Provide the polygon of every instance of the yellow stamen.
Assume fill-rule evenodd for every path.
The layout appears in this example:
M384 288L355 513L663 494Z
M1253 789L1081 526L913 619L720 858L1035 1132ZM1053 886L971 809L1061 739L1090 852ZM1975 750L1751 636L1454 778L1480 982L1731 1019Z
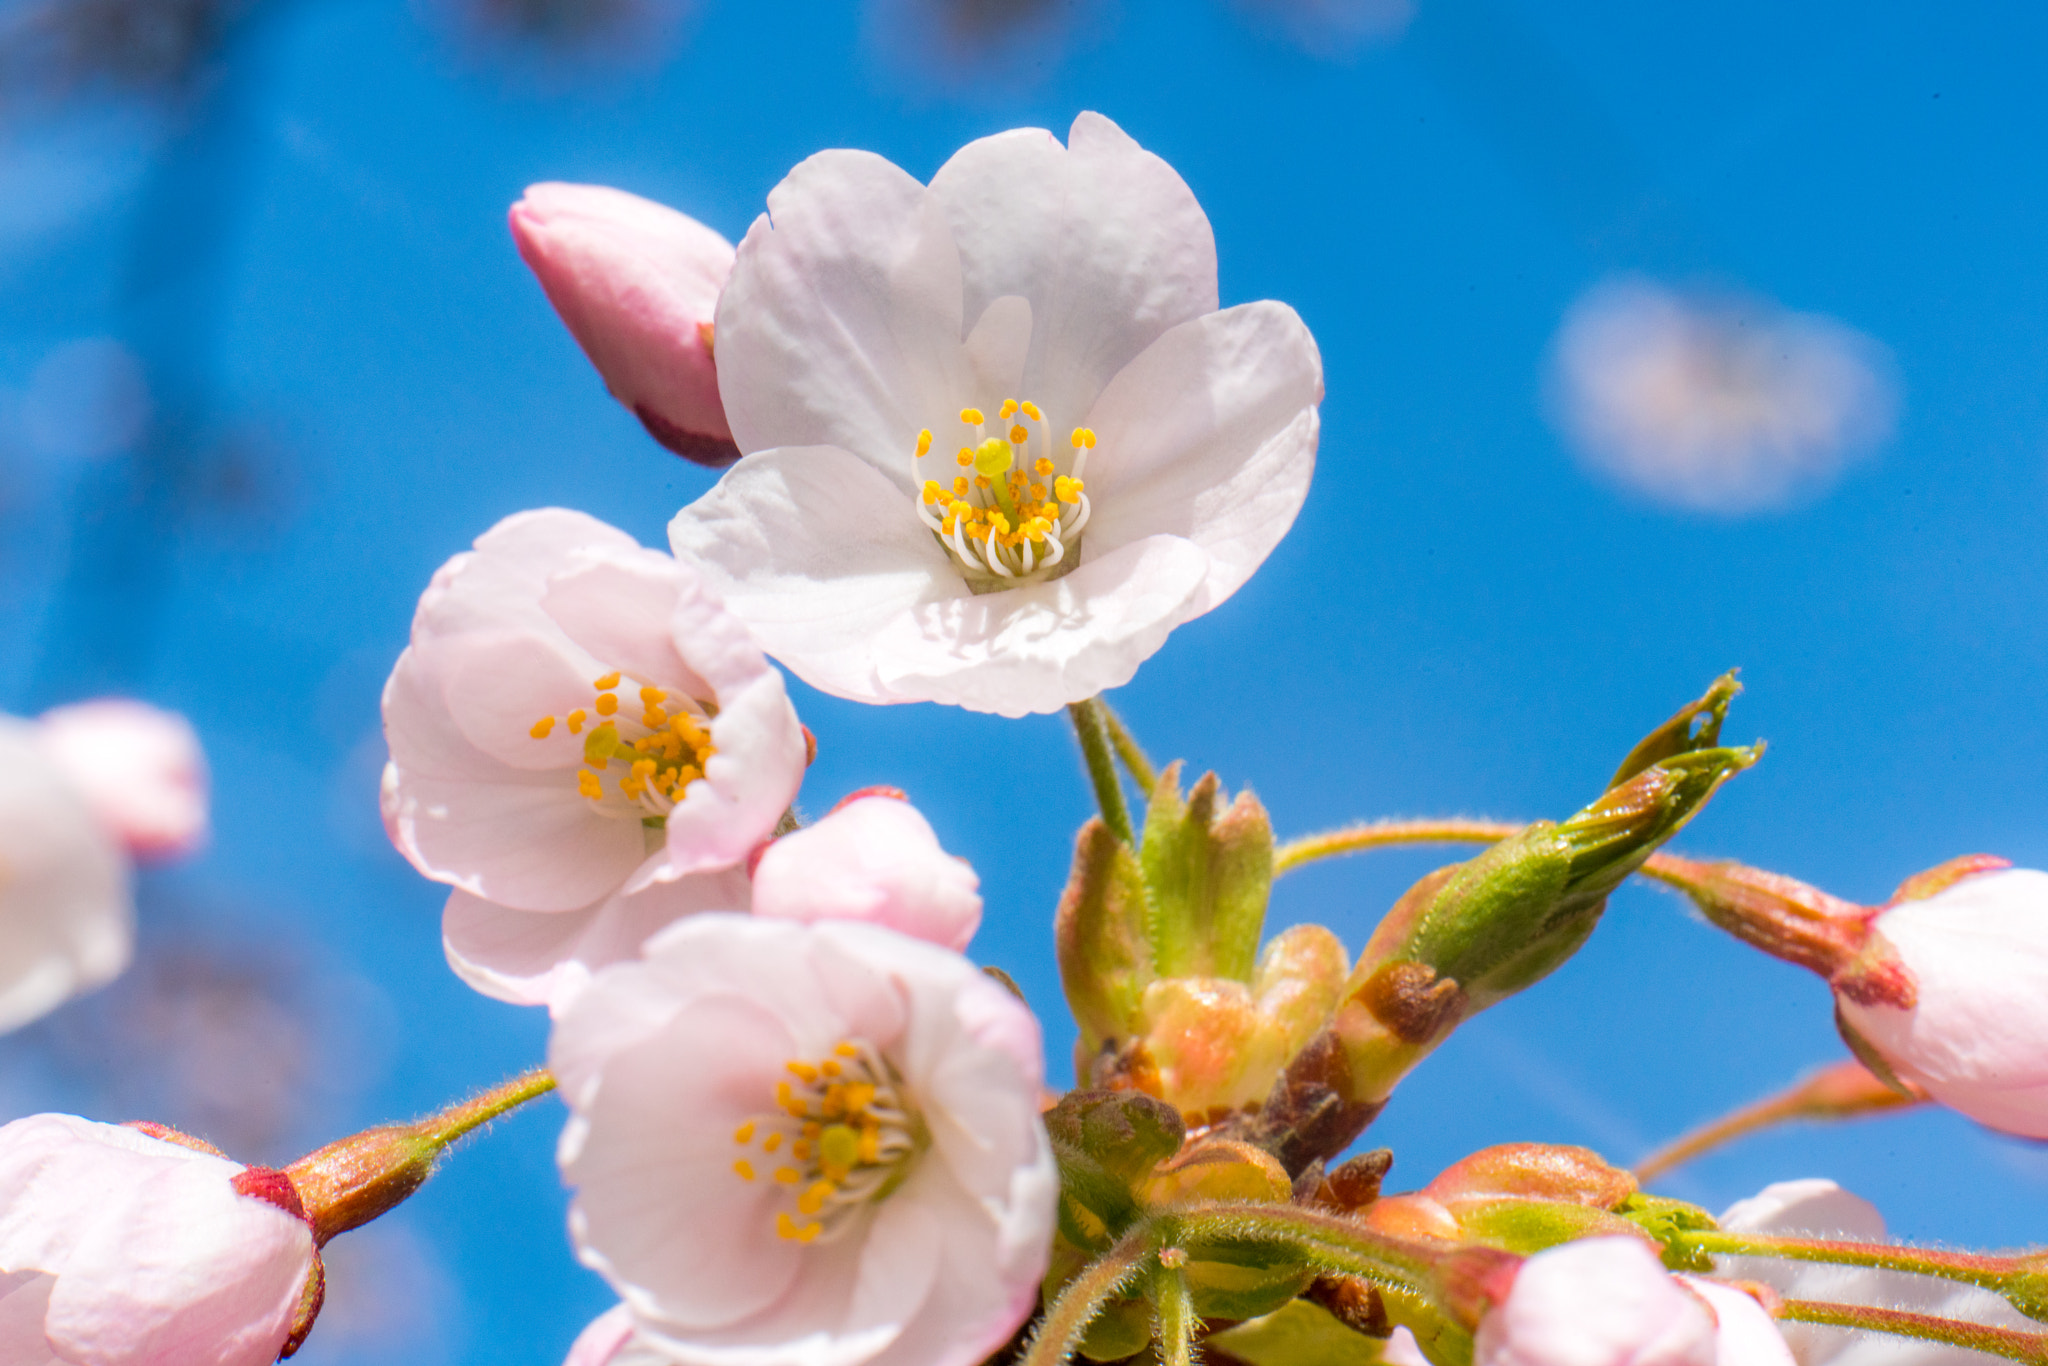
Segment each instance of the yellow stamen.
M794 1168L785 1166L777 1168L774 1173L774 1178L778 1183L786 1185L796 1185L801 1179L801 1173Z
M778 1150L782 1141L783 1135L781 1131L773 1131L763 1138L761 1146L765 1152L772 1153Z
M621 673L615 671L593 681L592 686L596 689L602 691L617 688L621 680Z
M599 715L608 717L617 712L619 704L616 695L612 693L600 693L595 702L595 709Z
M1045 457L1041 457L1034 462L1033 471L1041 477L1047 477L1053 475L1055 467L1052 461Z
M962 423L970 426L979 427L985 424L985 418L980 409L970 407L962 409L959 415Z
M1021 425L1013 425L1009 432L1009 439L1013 444L1022 445L1028 440L1029 434L1028 430Z
M963 467L971 466L974 462L974 452L972 448L963 446L957 454L956 459L957 464Z
M604 796L598 776L589 770L578 770L578 787L580 795L591 800L600 800Z
M998 415L1000 420L1007 420L1018 408L1018 403L1012 399L1006 399L1000 407Z
M756 1179L756 1174L752 1165L744 1158L735 1160L733 1164L733 1170L742 1179L750 1182Z
M757 1127L754 1119L745 1120L734 1132L734 1142L745 1145L751 1142Z
M579 734L587 719L587 713L581 709L574 709L567 714L566 720L569 731L572 735Z
M639 691L640 698L644 706L656 706L666 700L667 694L665 690L652 686L643 686Z
M921 458L929 453L933 440L933 433L928 429L922 429L919 434L916 447L916 457Z
M799 1212L806 1216L814 1216L822 1210L826 1200L836 1192L837 1188L831 1181L820 1180L805 1191L798 1201Z
M555 723L555 718L551 715L542 718L533 725L530 731L531 737L538 740L545 739L550 735Z
M1033 421L1039 421L1043 419L1043 415L1040 409L1032 402L1027 400L1020 405L1020 409L1027 418Z
M819 1071L815 1066L799 1061L793 1060L786 1063L787 1070L808 1084L816 1082L819 1076Z
M847 1041L842 1041L835 1046L833 1051L836 1056L847 1059L857 1058L860 1054L857 1046Z

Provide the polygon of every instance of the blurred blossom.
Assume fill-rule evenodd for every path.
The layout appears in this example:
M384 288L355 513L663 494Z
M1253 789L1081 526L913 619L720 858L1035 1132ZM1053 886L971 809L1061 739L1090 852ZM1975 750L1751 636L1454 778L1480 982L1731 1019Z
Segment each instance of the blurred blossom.
M47 458L98 459L132 448L146 432L153 409L144 367L134 353L115 339L101 337L70 342L53 350L33 371L20 406L21 433L33 451Z
M288 1160L338 1124L348 1104L383 1071L395 1029L394 1009L381 991L310 946L271 933L260 943L245 937L202 937L187 930L145 936L134 967L116 984L23 1037L25 1045L43 1050L59 1094L43 1100L56 1107L120 1118L146 1117L211 1141L241 1161Z
M1554 344L1554 404L1559 422L1585 462L1662 503L1733 516L1782 507L1824 490L1847 464L1889 436L1897 410L1887 353L1873 340L1823 316L1792 313L1760 300L1683 294L1635 277L1600 283L1570 308Z
M90 93L151 93L176 86L191 76L223 40L234 22L261 0L0 0L0 96L29 94L58 98Z
M293 1360L294 1366L353 1366L357 1363L403 1361L409 1366L430 1366L453 1359L460 1317L457 1288L435 1246L417 1230L406 1212L389 1215L331 1242L322 1252L328 1292L314 1333Z
M209 820L207 764L196 732L183 716L128 699L103 698L53 709L38 718L44 749L81 795L98 820L137 859L161 859L192 852L207 840Z
M1372 42L1398 39L1414 17L1413 0L1235 0L1236 7L1255 22L1274 30L1314 56L1342 56Z
M1108 5L1102 0L870 0L866 13L866 40L893 64L917 72L920 79L966 88L1000 76L1005 85L1009 78L1034 74L1063 55L1064 39L1075 29L1101 29ZM994 62L994 70L967 64Z

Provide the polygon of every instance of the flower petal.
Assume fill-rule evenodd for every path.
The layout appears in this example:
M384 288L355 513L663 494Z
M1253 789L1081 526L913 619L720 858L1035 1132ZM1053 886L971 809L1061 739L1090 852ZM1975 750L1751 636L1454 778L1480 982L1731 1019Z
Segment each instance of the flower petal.
M833 446L769 450L742 459L711 491L680 512L669 527L676 556L699 566L767 651L813 687L856 701L894 701L875 678L874 637L912 607L967 596L967 588L913 511L909 495L853 455Z
M953 949L963 951L980 923L982 908L977 876L965 861L944 853L928 821L909 802L889 797L867 797L843 805L814 825L771 843L754 868L753 907L755 915L801 920L848 919L875 924Z
M710 910L744 911L750 891L743 871L737 868L655 884L634 895L615 894L592 906L562 913L511 910L456 889L449 897L443 916L444 953L456 975L482 994L518 1005L546 1005L556 1016L600 968L634 958L648 937L684 916Z
M421 778L395 785L387 780L384 801L385 820L396 844L424 875L499 904L529 911L567 911L585 907L619 887L648 857L646 833L637 820L601 817L561 774L536 774L527 781L495 783Z
M1189 539L1208 552L1211 562L1204 584L1203 612L1220 604L1248 579L1294 523L1313 474L1318 428L1315 407L1322 398L1321 363L1313 339L1292 308L1268 300L1208 315L1175 327L1113 378L1087 417L1101 441L1085 472L1093 511L1083 549L1113 548L1147 536L1169 534Z
M785 446L836 445L857 453L909 488L911 452L927 413L959 406L965 383L959 261L943 211L914 178L871 152L821 152L797 166L769 196L768 209L749 230L719 303L716 332L721 394L735 440L744 454Z
M992 302L1008 294L1029 299L1034 330L1019 398L1032 397L1050 414L1084 411L1114 375L1168 329L1218 308L1214 235L1191 190L1167 162L1146 151L1103 115L1085 111L1074 120L1066 148L1044 129L1018 129L969 143L932 180L932 193L943 203L959 253L967 319L976 318Z
M161 858L188 852L205 841L208 824L207 766L196 732L183 716L125 698L104 698L54 709L37 718L44 746L106 827L136 858Z
M1139 665L1163 644L1173 628L1195 615L1211 561L1197 545L1173 535L1156 535L1089 558L1064 578L1004 592L920 602L889 620L870 642L884 701L929 700L1012 717L1058 709L1129 681Z

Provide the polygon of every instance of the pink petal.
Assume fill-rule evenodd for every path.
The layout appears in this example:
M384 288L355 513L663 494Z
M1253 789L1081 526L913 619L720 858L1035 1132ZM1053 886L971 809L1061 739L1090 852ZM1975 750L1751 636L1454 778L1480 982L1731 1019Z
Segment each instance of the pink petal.
M161 858L189 852L205 842L208 830L208 790L206 762L195 732L183 716L124 699L110 698L56 708L39 718L44 746L103 823L137 858Z
M982 907L977 877L967 862L944 853L929 823L909 802L872 796L849 803L812 826L776 840L760 858L754 873L753 909L757 915L801 920L842 919L860 920L962 951L979 925Z

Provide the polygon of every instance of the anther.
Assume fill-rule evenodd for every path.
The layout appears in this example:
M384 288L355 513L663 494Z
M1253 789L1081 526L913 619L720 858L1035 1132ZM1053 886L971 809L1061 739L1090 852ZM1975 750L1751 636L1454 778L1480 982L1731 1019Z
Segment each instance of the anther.
M550 735L556 719L551 715L542 718L533 725L530 731L531 737L537 740L546 739Z
M604 796L597 774L585 769L578 772L578 787L580 795L591 800L599 800Z
M774 1178L778 1183L786 1185L794 1185L800 1182L802 1174L796 1168L784 1166L776 1169L774 1173Z
M979 427L985 424L985 417L979 409L970 407L962 409L959 416L962 423L970 426Z
M974 462L974 452L972 448L963 446L956 455L956 463L963 467L971 466Z
M1013 399L1006 399L1000 407L998 416L1000 420L1007 420L1018 410L1019 404Z
M928 454L933 441L933 433L928 429L922 429L919 434L916 447L916 457L921 458Z
M566 721L569 730L572 735L579 734L587 719L587 713L581 709L574 709L567 714Z
M1020 405L1020 409L1026 418L1033 421L1043 421L1043 415L1040 409L1031 401L1025 401Z
M638 692L643 705L650 707L655 706L665 701L667 694L665 690L652 686L643 686Z
M612 693L601 693L597 698L594 705L599 715L608 717L616 713L619 705L616 695Z
M756 1179L756 1174L751 1164L745 1159L737 1159L733 1164L733 1171L742 1179L750 1182Z
M621 680L621 673L615 671L593 681L592 686L601 691L617 688Z
M736 1130L734 1134L734 1142L743 1145L751 1142L756 1129L756 1120L750 1119L743 1122Z
M1041 457L1034 462L1033 472L1042 477L1047 477L1054 474L1055 466L1049 458Z
M1009 432L1009 439L1013 444L1022 445L1028 440L1029 434L1028 429L1020 425L1013 425Z

